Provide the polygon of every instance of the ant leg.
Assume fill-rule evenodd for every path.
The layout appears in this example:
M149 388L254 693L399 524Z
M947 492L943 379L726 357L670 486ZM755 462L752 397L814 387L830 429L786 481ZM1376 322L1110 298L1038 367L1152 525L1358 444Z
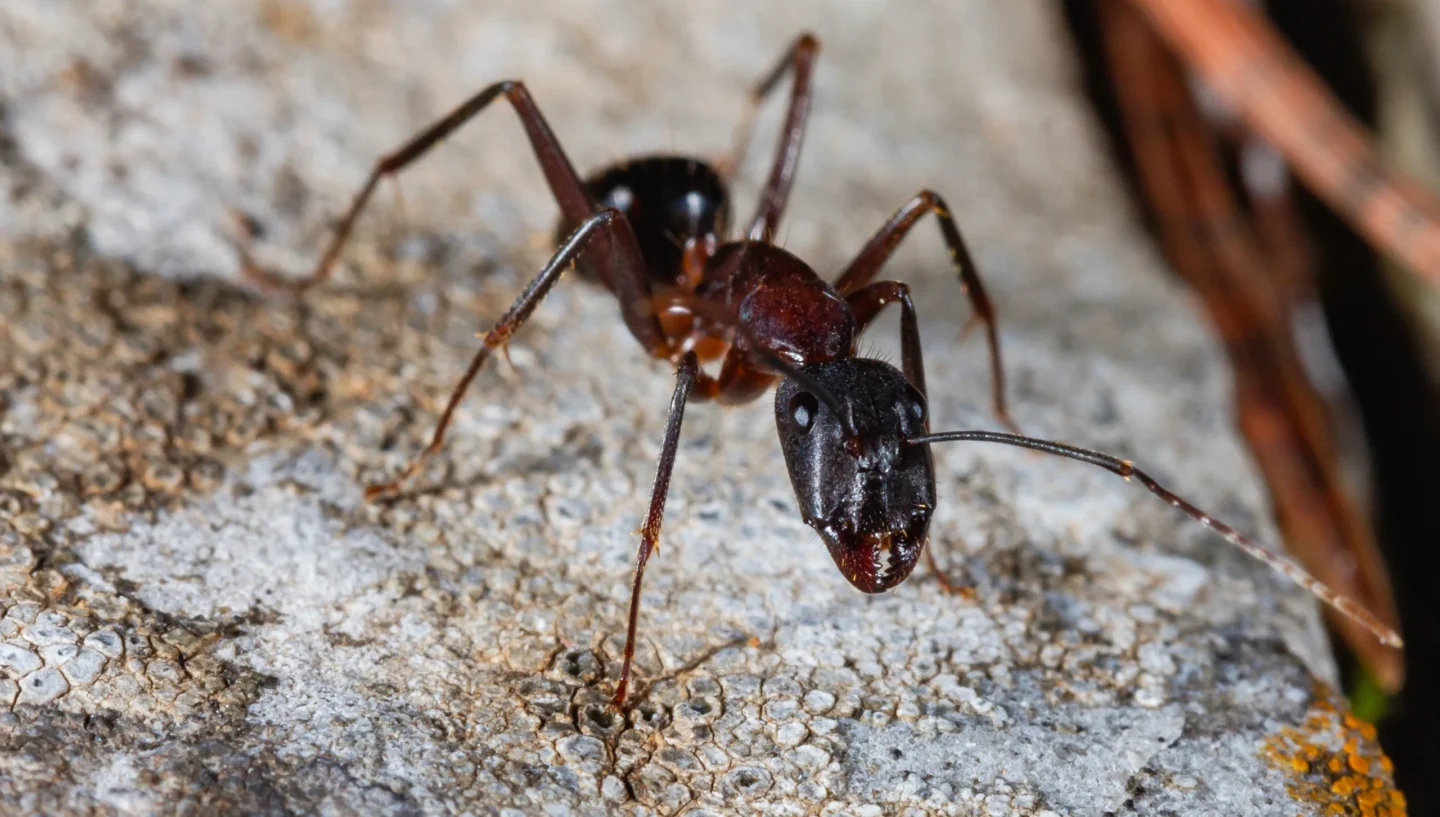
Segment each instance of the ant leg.
M908 285L893 280L875 283L856 290L846 295L846 299L857 322L857 337L887 304L898 302L901 307L902 370L906 378L923 396L928 398L926 386L921 345L916 312ZM928 429L928 415L926 421Z
M487 87L395 150L379 159L340 222L312 274L307 278L295 280L277 278L267 273L256 273L265 284L302 290L326 280L346 243L356 220L364 209L380 180L398 173L502 96L512 104L526 131L537 159L559 206L566 219L577 224L595 213L595 207L555 136L523 84L518 81L502 81Z
M969 600L976 599L976 594L974 588L952 582L937 561L934 554L934 549L927 543L923 550L924 557L929 568L936 578L944 594L957 596Z
M902 371L907 379L923 396L928 398L923 363L923 353L919 336L917 315L908 285L893 280L874 283L851 292L846 299L857 322L858 331L863 331L884 308L892 303L899 303L901 308ZM970 588L953 583L937 563L932 547L928 542L922 551L927 563L945 593L970 598L974 595ZM929 412L923 420L928 433Z
M935 191L923 190L899 208L857 255L834 285L843 296L853 292L872 280L913 226L925 215L932 212L936 215L944 238L960 277L962 289L968 297L975 314L985 325L990 357L993 413L1004 426L1018 433L1018 428L1010 416L1005 398L1004 373L999 344L995 311L979 277L978 270L965 244L961 233L944 200Z
M446 430L459 403L493 349L503 350L513 333L521 327L588 243L612 230L618 225L629 225L619 211L607 208L585 220L565 242L497 324L485 335L482 346L475 354L468 368L454 389L426 448L408 464L396 478L388 482L368 486L365 491L366 500L373 500L393 494L434 454L442 447Z
M742 352L732 346L723 359L719 375L715 378L701 372L699 397L708 401L714 401L722 405L742 405L751 402L767 391L776 381L775 375L758 367Z
M734 312L723 304L703 300L690 293L669 292L653 296L650 307L658 314L673 306L681 306L718 324L733 329L739 342L732 345L725 355L720 376L714 379L702 372L699 376L697 399L716 401L724 405L737 405L749 402L764 393L779 376L794 380L814 394L841 417L846 433L853 438L858 436L848 416L844 403L822 383L809 375L799 366L773 351L766 350L740 322Z
M931 434L905 439L907 445L928 445L941 442L974 441L998 443L1042 452L1083 462L1114 473L1127 481L1136 480L1150 492L1197 522L1218 534L1232 545L1286 577L1338 612L1350 618L1374 634L1383 645L1394 647L1403 647L1403 641L1397 633L1355 600L1336 592L1289 558L1274 552L1171 491L1126 459L1053 441L991 431L966 430Z
M776 88L788 69L793 69L794 77L789 104L782 128L780 140L770 173L761 194L761 199L748 232L750 240L769 241L777 228L790 194L804 136L812 92L812 76L814 63L820 47L818 39L805 32L795 40L786 54L767 76L750 89L730 154L719 163L718 172L728 181L740 165L750 142L755 115L760 104Z
M657 550L666 499L677 451L685 406L692 388L696 382L699 371L698 359L694 352L686 352L680 362L660 458L658 464L648 513L640 531L641 541L637 554L633 578L626 639L621 671L610 706L621 709L626 701L635 646L643 575L649 557Z

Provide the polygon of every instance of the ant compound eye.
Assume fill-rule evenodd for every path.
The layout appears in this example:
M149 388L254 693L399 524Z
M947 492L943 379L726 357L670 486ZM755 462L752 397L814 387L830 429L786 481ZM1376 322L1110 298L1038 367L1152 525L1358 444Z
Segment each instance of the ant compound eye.
M789 410L791 418L802 431L808 432L813 425L819 408L817 399L814 395L807 392L801 392L790 400Z
M907 389L907 399L902 398L896 408L898 413L903 417L907 414L917 422L925 422L927 414L926 400L918 390L911 387Z

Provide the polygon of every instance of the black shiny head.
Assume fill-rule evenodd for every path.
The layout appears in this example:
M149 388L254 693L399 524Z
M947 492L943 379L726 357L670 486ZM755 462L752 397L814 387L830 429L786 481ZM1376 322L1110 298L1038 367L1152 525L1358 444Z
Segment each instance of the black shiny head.
M898 585L911 573L924 548L935 501L934 464L928 445L905 445L905 438L927 433L926 399L894 367L877 360L851 358L803 366L800 371L830 391L849 416L855 435L846 432L846 421L837 415L835 408L792 378L782 382L775 397L777 427L787 467L804 520L820 534L840 570L855 587L866 593L879 593Z

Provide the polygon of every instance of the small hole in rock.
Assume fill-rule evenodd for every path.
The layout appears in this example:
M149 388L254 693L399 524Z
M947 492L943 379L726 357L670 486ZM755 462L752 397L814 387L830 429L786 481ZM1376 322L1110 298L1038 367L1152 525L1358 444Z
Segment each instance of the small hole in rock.
M896 748L890 750L890 754L893 760L901 760L904 756L903 752L900 749Z

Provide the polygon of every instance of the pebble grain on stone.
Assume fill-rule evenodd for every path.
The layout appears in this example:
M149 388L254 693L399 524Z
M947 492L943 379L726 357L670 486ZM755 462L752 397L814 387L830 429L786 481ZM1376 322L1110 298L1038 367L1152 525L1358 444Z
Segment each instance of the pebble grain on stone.
M368 506L359 485L394 473L421 445L476 341L544 259L554 210L508 111L488 114L403 180L404 206L379 195L332 283L299 299L256 291L238 280L237 213L257 225L256 259L289 274L303 271L373 160L472 91L501 77L523 76L578 166L650 149L721 153L747 88L803 28L823 38L814 116L782 241L825 275L839 268L894 207L924 186L948 196L999 304L1015 414L1027 431L1130 455L1240 527L1273 537L1261 489L1231 428L1223 359L1137 227L1105 161L1051 3L987 0L931 7L700 2L672 8L598 0L493 5L425 1L193 3L12 0L0 8L0 803L21 813L646 814L1266 815L1404 813L1373 731L1343 715L1314 606L1294 589L1112 476L1018 452L961 446L936 450L941 505L930 540L947 572L976 588L971 599L947 597L923 570L891 594L868 598L850 588L796 512L765 401L732 410L697 404L688 413L659 555L647 572L634 708L620 715L605 707L618 669L631 562L673 382L666 366L645 359L600 291L565 282L511 345L512 368L490 366L457 416L448 446L401 501ZM887 269L918 292L936 427L989 425L984 347L954 340L968 313L937 238L924 227ZM748 212L778 116L767 109L736 199ZM893 325L881 322L862 348L894 358Z

